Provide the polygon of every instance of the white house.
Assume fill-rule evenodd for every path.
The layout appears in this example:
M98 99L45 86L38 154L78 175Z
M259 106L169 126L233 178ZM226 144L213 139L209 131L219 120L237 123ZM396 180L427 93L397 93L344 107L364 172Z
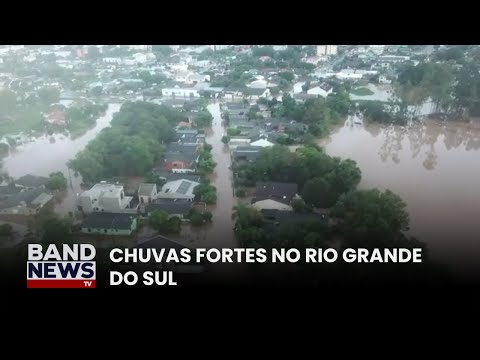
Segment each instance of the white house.
M190 201L194 200L195 196L193 192L194 188L200 184L197 182L191 181L184 179L181 179L173 181L167 182L162 188L161 192L157 193L157 199L185 199Z
M227 49L231 47L231 45L209 45L209 48L212 50L216 51L223 50Z
M112 64L120 64L122 62L122 58L118 57L106 57L101 60L105 63Z
M36 56L33 54L29 54L31 55L24 56L23 59L24 62L34 62L36 60Z
M141 51L149 52L152 51L153 46L151 45L128 45L128 46L130 50Z
M188 69L188 64L172 64L168 66L171 68L169 69L176 71L187 71Z
M138 195L140 203L149 203L155 199L157 195L157 188L156 184L146 183L141 183L138 190Z
M82 193L79 198L79 204L82 210L86 213L99 212L122 213L132 213L136 212L136 208L131 208L130 204L133 198L132 196L125 196L124 191L124 186L116 184L111 184L104 182L100 182L95 185L89 190Z
M249 88L244 94L247 99L252 100L257 100L261 97L262 97L266 98L270 96L270 89L266 88Z
M286 45L274 45L273 48L273 50L278 51L283 51L287 50L288 46Z
M210 75L206 74L199 74L191 73L186 79L186 83L188 84L192 84L204 82L209 82L210 80Z
M260 139L256 141L250 143L251 146L270 147L274 146L274 144L264 139Z
M330 86L326 84L322 84L319 86L317 86L307 90L307 94L312 95L321 96L325 98L326 97L333 92L333 87Z
M177 71L174 75L174 80L177 82L187 82L187 80L192 74L193 76L193 72L186 70L187 71L180 70L182 71Z
M291 211L293 210L291 206L278 201L271 199L260 200L251 205L259 211L264 210L274 210L287 211Z
M337 53L337 45L317 45L317 54L318 56L323 55L336 55Z
M166 88L162 89L162 96L180 98L200 97L200 95L196 89L188 88Z
M262 79L258 79L250 83L249 86L250 88L261 89L266 89L267 87L267 81Z

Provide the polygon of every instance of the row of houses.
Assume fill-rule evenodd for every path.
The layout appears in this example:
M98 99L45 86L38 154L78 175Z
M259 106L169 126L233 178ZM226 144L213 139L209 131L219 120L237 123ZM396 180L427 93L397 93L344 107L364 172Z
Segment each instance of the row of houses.
M200 152L205 140L204 133L196 129L186 129L178 125L174 141L166 145L165 150L157 167L152 170L158 177L166 182L159 189L155 183L141 183L135 194L126 194L123 185L109 183L102 181L80 195L79 200L79 208L86 216L81 227L83 233L90 234L121 235L130 235L137 227L138 218L142 216L149 216L154 210L163 210L170 216L178 216L182 218L188 213L192 206L195 196L193 192L196 186L200 185L200 175L195 174L199 160Z
M32 215L36 214L47 204L52 200L53 196L46 188L45 185L48 180L48 178L31 175L26 175L7 184L0 185L0 214L13 215Z

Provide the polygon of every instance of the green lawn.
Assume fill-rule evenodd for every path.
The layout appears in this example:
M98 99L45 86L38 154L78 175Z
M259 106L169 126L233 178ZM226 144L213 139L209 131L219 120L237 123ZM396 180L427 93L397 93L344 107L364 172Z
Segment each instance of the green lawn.
M375 94L369 89L365 87L360 87L358 88L353 89L349 92L353 95L360 96L367 96Z

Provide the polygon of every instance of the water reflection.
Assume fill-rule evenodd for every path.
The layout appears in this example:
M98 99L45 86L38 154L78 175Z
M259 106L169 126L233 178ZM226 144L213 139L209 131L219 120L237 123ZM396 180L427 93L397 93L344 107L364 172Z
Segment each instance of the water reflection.
M480 256L480 246L478 236L480 232L480 223L477 218L480 213L480 168L478 164L480 144L480 122L463 123L447 122L427 119L422 123L414 123L409 126L383 126L376 124L354 127L344 126L334 131L330 138L323 143L329 154L355 160L362 171L361 188L388 188L400 195L407 204L411 222L411 234L428 243L432 254L463 269L476 265Z

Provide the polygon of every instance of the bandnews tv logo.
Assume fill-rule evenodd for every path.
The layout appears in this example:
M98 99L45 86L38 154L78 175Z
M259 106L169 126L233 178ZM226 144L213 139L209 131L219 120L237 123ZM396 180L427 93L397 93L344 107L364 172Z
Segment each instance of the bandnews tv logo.
M27 288L96 288L96 263L94 259L96 255L96 250L94 246L89 244L74 244L70 245L64 244L60 249L54 244L50 244L46 249L40 244L28 244L28 250L27 273Z

